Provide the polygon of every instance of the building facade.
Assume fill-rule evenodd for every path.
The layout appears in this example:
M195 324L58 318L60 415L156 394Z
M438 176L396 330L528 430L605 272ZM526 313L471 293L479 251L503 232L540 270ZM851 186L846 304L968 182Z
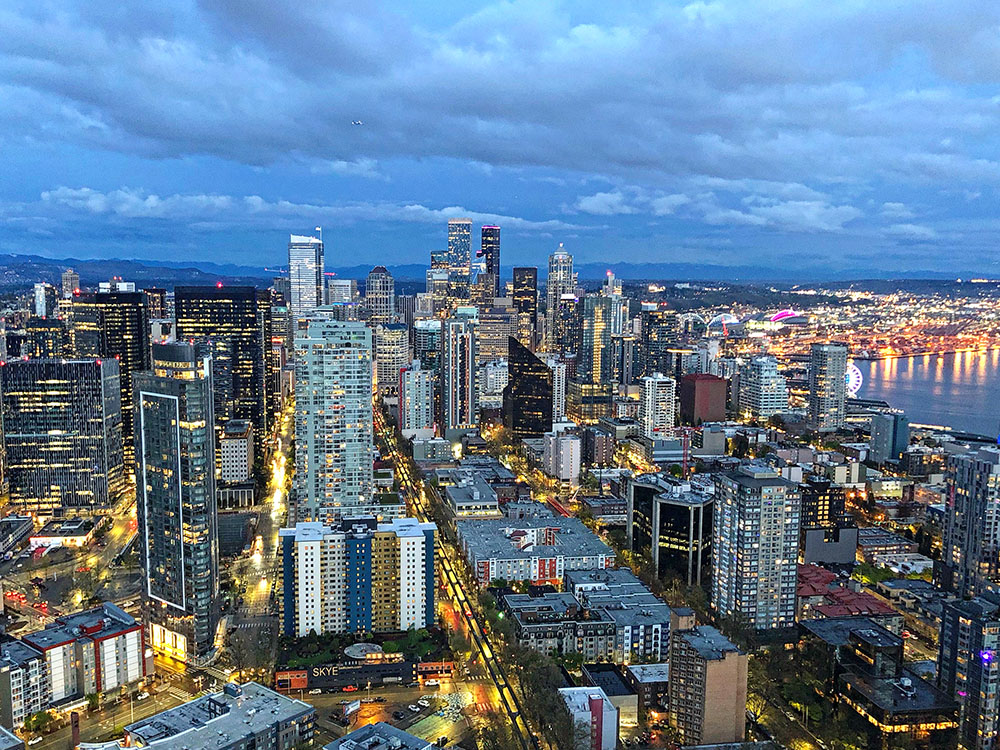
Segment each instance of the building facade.
M399 409L399 428L402 435L408 439L418 435L433 436L435 421L434 417L435 389L436 378L433 372L423 369L419 360L413 360L409 366L401 369L398 375Z
M291 235L288 246L289 268L289 295L288 299L293 325L295 321L311 314L315 309L324 303L324 246L321 239L307 236Z
M845 420L846 398L846 383L848 352L847 344L833 342L825 344L813 344L811 348L808 405L808 421L811 427L821 432L831 432L843 428Z
M777 360L772 356L759 356L752 359L741 368L739 378L739 413L745 419L756 419L765 420L788 409L788 391L785 378L779 370Z
M393 323L395 319L395 283L393 277L384 266L376 266L370 271L366 280L365 297L365 305L367 309L369 322L373 327Z
M520 343L533 352L537 349L538 341L538 304L537 267L514 267L513 272L513 301L517 314L517 337Z
M652 375L643 377L640 385L639 422L644 436L651 438L662 437L675 426L675 402L676 384L673 378L658 372Z
M515 436L520 439L541 437L552 429L553 415L553 393L552 372L547 366L516 338L510 337L508 341L508 381L503 393L503 404L504 426Z
M477 341L476 333L477 321L473 309L463 308L460 314L442 321L441 347L442 427L446 431L462 431L474 428L478 422L477 403Z
M946 476L948 497L945 505L941 581L945 587L963 596L973 596L1000 583L1000 448L988 447L977 452L948 456Z

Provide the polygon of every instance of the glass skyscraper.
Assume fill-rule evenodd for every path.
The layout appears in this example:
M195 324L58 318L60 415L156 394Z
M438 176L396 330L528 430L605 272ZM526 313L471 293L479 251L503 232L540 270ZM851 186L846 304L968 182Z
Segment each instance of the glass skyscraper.
M289 267L289 286L290 296L288 300L293 321L306 316L324 303L324 245L320 239L307 236L291 235L288 247Z
M537 267L515 267L513 271L513 300L518 318L518 337L519 342L533 352L537 346L538 306Z
M508 342L508 382L503 392L503 412L504 426L520 439L541 437L552 429L553 415L553 374L550 368L514 337L509 337Z
M198 358L191 343L169 343L154 346L152 371L135 374L137 510L140 552L144 574L144 608L150 646L158 653L188 663L203 663L214 651L219 612L218 559L212 366L210 357Z
M482 258L485 269L485 273L493 275L494 287L494 297L500 296L500 227L493 225L483 225L481 229L481 246L476 258Z
M463 218L457 218L448 220L448 256L449 270L454 273L468 276L471 272L471 219Z

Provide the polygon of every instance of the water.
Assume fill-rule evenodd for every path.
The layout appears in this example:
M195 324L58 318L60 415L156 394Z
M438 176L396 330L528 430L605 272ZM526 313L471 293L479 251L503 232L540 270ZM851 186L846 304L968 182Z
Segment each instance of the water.
M956 430L991 436L1000 433L1000 348L983 352L966 352L872 361L854 360L864 377L864 382L858 394L859 398L882 399L893 407L904 410L911 421L916 423L949 426Z

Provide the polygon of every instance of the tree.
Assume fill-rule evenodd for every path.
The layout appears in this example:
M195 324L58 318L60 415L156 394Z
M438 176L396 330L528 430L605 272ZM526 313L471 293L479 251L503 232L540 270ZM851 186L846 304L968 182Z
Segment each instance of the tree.
M496 711L491 710L482 715L482 719L477 725L475 735L476 745L479 750L519 750L519 744L514 736L512 726L508 718Z
M96 693L89 693L86 697L87 702L88 706L88 710L94 711L99 707L100 703L100 694Z

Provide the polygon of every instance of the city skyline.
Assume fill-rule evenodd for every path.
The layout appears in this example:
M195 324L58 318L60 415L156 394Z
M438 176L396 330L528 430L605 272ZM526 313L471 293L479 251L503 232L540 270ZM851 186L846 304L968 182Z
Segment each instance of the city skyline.
M750 252L775 269L790 261L805 272L838 265L874 276L900 267L934 270L946 256L955 272L996 272L996 225L989 213L999 173L986 28L996 24L1000 9L977 1L958 8L866 2L833 11L812 1L769 12L750 3L658 4L650 9L570 5L389 6L353 11L316 7L158 7L128 16L78 7L66 0L48 17L18 4L0 20L0 31L19 42L0 56L7 72L9 118L0 121L10 179L0 189L0 252L65 256L278 263L288 234L323 225L330 252L376 265L415 262L447 244L438 227L451 217L503 226L505 262L514 266L536 261L562 240L582 264L611 256L645 262L699 259L714 266L742 266ZM301 42L319 52L301 57Z

